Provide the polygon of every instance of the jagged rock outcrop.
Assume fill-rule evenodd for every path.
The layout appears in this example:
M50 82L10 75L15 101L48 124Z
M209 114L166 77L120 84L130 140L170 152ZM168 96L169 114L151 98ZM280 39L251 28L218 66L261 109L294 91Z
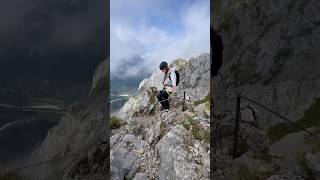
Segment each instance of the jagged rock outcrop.
M175 67L179 70L181 79L178 92L179 96L175 99L171 100L170 110L159 111L160 104L155 97L157 93L162 87L162 76L161 72L154 72L150 79L146 79L141 82L139 86L139 91L137 95L130 98L118 114L126 124L118 128L111 131L111 179L199 179L209 179L210 168L209 127L209 98L206 98L209 92L209 54L202 54L186 60L176 60L170 65ZM190 97L190 100L184 102L186 110L182 112L182 97L183 91L197 96L200 100Z
M106 79L108 76L108 72L107 68L108 68L107 60L103 61L102 61L95 70L94 72L93 81L92 79L92 84L89 94L90 95L97 89L99 89L99 87L97 87L103 83L103 82L107 82L106 80L108 79Z
M319 122L319 114L313 112L319 112L320 83L319 60L320 54L318 50L320 46L319 36L320 28L320 15L318 11L320 2L315 0L304 0L298 1L294 0L274 1L250 0L243 1L229 0L225 1L216 1L212 5L215 10L212 22L221 34L224 42L224 61L219 75L214 78L212 90L214 95L213 100L215 104L214 111L217 124L215 135L216 152L217 164L214 178L229 178L236 174L240 176L245 171L239 171L226 167L240 159L245 164L252 162L243 158L248 156L256 160L263 160L254 167L244 168L249 176L262 179L295 179L316 178L316 173L307 166L305 153L310 152L313 146L319 145L318 141L307 141L312 137L299 129L289 125L278 117L258 106L246 100L241 99L241 119L239 145L240 157L233 160L231 156L233 137L233 133L225 133L228 129L233 132L234 122L235 100L231 99L240 94L256 101L293 121L294 125L306 128L318 137ZM261 170L269 166L268 172ZM285 153L283 149L289 149ZM258 173L262 176L254 176Z
M208 53L204 53L190 58L188 61L180 59L174 61L171 65L178 69L181 77L178 90L177 89L178 98L183 98L183 92L189 93L186 98L191 100L195 100L195 97L191 96L192 95L196 96L197 98L202 99L209 94L210 70L210 56ZM150 78L142 81L139 85L139 90L138 95L134 97L129 99L128 101L120 111L118 115L123 118L127 118L131 116L134 112L140 109L148 106L148 101L149 95L147 90L154 86L157 90L161 90L163 87L162 82L164 75L161 71L157 71L152 74Z
M209 119L202 118L194 119L188 115L188 111L182 112L178 112L181 110L173 110L171 111L159 112L154 116L148 116L131 119L131 123L124 126L114 132L111 137L111 155L110 159L111 167L111 179L135 178L137 174L142 173L150 179L209 179L210 166L209 163ZM140 125L140 131L134 131ZM194 132L199 129L201 132Z
M47 136L41 145L33 154L31 158L31 163L35 163L54 159L70 155L99 144L101 145L101 141L107 144L109 140L103 137L109 132L106 127L107 119L107 84L106 82L107 74L105 66L107 60L104 60L97 68L94 75L90 96L73 105L63 116L58 125L52 128L48 131ZM108 153L108 148L104 146L99 146L99 148L93 149L90 151L51 163L45 164L39 167L31 168L28 172L34 179L74 179L74 177L88 177L88 174L94 177L103 174L107 176L108 172L101 163L107 163L108 156L103 155ZM87 165L91 169L95 169L95 174L85 168ZM92 166L98 163L98 167ZM76 167L82 167L80 170Z

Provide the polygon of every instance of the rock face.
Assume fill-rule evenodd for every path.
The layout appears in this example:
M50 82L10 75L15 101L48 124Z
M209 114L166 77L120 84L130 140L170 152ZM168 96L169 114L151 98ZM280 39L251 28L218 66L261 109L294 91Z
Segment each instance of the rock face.
M195 144L188 144L187 139L190 135L182 125L178 125L174 127L158 142L157 147L160 156L159 179L208 179L210 170L209 161L209 155L204 146L198 142L195 142ZM189 146L188 148L194 148L195 153L189 153L187 148L184 147L187 143ZM196 162L192 162L193 159ZM205 163L204 165L201 163Z
M315 141L307 141L310 137L300 130L286 124L283 120L255 104L243 99L241 101L241 119L239 143L241 156L233 161L229 153L232 151L233 133L227 133L228 129L233 132L234 122L235 101L233 97L240 95L250 98L293 121L295 125L306 128L319 137L317 133L319 114L310 112L319 112L318 101L320 94L320 73L318 69L320 63L319 54L320 41L319 37L320 27L319 1L313 0L303 0L299 1L293 0L273 1L251 0L241 1L228 0L224 1L215 1L212 5L216 11L211 21L221 34L224 42L224 62L219 75L213 79L213 100L215 104L214 111L215 115L214 119L217 124L214 139L216 146L216 165L215 178L229 178L244 172L236 168L230 168L236 163L237 159L245 164L249 162L245 157L261 160L255 168L243 168L251 177L266 179L300 179L315 178L316 172L304 163L306 156L300 155L311 151L312 147L320 143ZM264 175L255 177L255 173ZM288 151L282 152L287 147Z
M105 61L102 61L95 70L93 78L92 85L89 95L91 95L97 88L98 90L97 86L101 85L102 81L106 82L106 78L108 77L108 73L107 68L108 68L106 59Z
M142 81L139 86L139 93L128 101L120 111L119 115L126 123L122 127L112 130L110 146L111 146L110 158L111 168L111 179L199 179L209 179L210 166L209 133L209 99L205 99L209 92L209 54L202 54L187 60L177 60L170 64L179 70L181 79L178 89L179 97L171 101L170 110L160 111L159 109L160 103L156 101L155 95L162 87L161 83L163 78L161 73L154 72L150 78ZM198 97L202 102L195 103L198 100L191 96L189 100L184 102L187 110L182 111L182 98L183 90Z
M60 121L58 125L49 130L47 136L41 146L32 154L31 163L35 163L54 159L69 155L105 142L107 145L108 139L102 137L108 133L106 126L107 114L107 85L106 81L107 75L105 66L107 59L100 64L95 73L92 86L89 97L73 105L65 114ZM79 171L78 166L89 166L92 168L92 164L100 165L94 170L99 174L107 173L109 171L104 170L103 162L104 163L108 162L102 161L101 163L101 158L109 159L107 155L106 157L107 148L103 146L99 146L99 148L93 149L90 151L49 164L45 164L41 166L30 169L27 173L31 175L33 178L46 179L68 179L71 177L78 177L74 174L87 175L90 171ZM99 161L95 160L96 156L100 158Z
M296 1L294 0L285 0L280 3L257 0L250 0L242 3L231 1L224 1L220 20L221 24L219 28L222 34L225 48L224 53L224 65L221 71L222 76L216 79L214 90L216 92L215 101L221 106L217 106L218 110L225 108L225 100L236 95L241 92L245 93L244 95L252 98L286 116L291 119L298 119L303 113L313 102L315 98L320 96L320 73L317 68L320 64L318 50L320 46L319 36L320 26L319 27L320 16L318 12L319 1L311 0ZM264 114L264 120L266 125L275 123L274 118Z

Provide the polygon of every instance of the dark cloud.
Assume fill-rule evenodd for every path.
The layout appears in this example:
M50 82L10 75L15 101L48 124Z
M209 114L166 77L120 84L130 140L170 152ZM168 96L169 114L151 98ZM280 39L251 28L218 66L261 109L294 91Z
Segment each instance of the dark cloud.
M86 81L91 78L94 69L99 62L107 57L109 47L109 19L108 15L109 9L107 0L53 0L55 1L47 0L8 0L0 2L0 79L22 76L28 78L30 77L74 79Z

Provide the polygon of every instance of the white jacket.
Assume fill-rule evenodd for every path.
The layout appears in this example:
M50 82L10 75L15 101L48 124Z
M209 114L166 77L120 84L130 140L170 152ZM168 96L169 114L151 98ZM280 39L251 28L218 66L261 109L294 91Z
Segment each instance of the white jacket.
M168 73L164 82L165 85L172 86L176 86L176 72L175 74L176 69L174 68L170 68L170 69ZM170 79L169 77L170 75Z

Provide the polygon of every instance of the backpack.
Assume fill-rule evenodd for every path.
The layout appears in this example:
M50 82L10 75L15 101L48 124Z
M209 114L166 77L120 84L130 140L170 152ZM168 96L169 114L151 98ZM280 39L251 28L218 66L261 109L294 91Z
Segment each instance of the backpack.
M176 77L176 85L177 87L180 81L180 75L178 71L176 70L175 69ZM171 82L171 78L169 74L169 78Z

